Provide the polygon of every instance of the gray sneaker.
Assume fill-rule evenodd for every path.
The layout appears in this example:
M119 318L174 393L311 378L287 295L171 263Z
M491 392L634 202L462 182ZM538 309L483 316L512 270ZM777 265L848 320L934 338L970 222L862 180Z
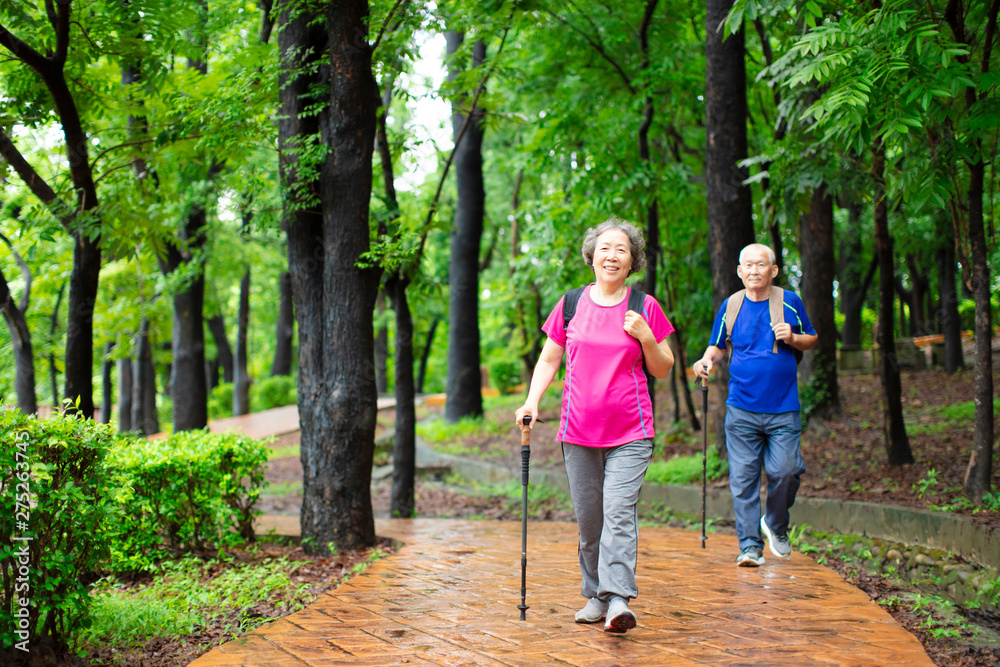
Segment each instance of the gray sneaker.
M636 615L629 610L626 599L617 596L612 599L607 612L607 619L604 628L605 632L623 633L630 629L635 628L637 623Z
M789 557L791 552L791 545L787 534L779 535L773 533L767 524L764 516L762 516L760 523L763 532L767 539L769 549L776 557L783 558Z
M575 621L578 623L596 623L604 619L608 610L609 603L602 601L598 598L594 597L589 599L585 607L575 614Z
M758 567L765 562L761 548L751 545L743 549L737 558L737 565L740 567Z

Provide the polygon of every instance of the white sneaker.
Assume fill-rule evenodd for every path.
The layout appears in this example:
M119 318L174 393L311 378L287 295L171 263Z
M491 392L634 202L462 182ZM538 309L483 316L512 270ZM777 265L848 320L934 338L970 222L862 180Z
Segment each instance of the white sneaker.
M578 623L596 623L604 619L608 610L609 603L599 600L601 599L595 597L589 599L585 607L575 614L575 621Z
M777 535L773 533L767 524L764 516L762 516L760 524L763 532L767 539L769 549L776 557L783 558L790 556L791 550L791 546L789 538L785 535Z
M607 613L607 618L604 629L606 632L623 633L630 629L635 628L637 623L636 615L629 610L626 599L616 596L611 600Z

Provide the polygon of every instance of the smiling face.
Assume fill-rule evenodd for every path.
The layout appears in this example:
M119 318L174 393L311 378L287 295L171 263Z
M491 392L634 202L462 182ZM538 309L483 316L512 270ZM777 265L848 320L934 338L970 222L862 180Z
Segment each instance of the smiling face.
M593 258L593 269L598 280L612 283L622 281L628 276L631 265L631 251L628 237L624 231L617 229L611 229L598 236Z
M768 289L778 272L778 266L771 261L769 251L763 246L748 246L741 254L738 274L747 289L754 291Z

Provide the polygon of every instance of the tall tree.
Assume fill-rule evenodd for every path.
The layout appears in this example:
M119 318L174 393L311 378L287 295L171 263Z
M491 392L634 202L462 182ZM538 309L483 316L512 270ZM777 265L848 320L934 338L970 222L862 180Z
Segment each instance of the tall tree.
M746 170L737 165L747 158L747 108L743 26L728 36L722 27L734 0L708 0L706 18L705 124L706 136L705 169L708 233L714 305L717 310L725 298L743 287L736 271L741 249L754 241L751 194L750 189L744 182L747 177ZM725 400L728 393L728 371L725 363L720 366L717 388L721 394L717 424L717 442L720 453L725 451Z
M216 360L223 373L223 382L232 383L234 379L234 356L229 342L221 302L218 312L206 319L206 323L215 343L216 349Z
M937 238L939 244L937 254L939 309L937 317L944 340L944 354L943 367L946 373L951 374L964 367L964 359L961 336L961 324L958 308L958 293L956 287L955 241L950 224L943 216L938 215Z
M800 252L802 267L802 297L818 335L818 343L816 348L804 354L800 375L806 379L813 390L814 402L807 407L811 413L824 419L840 413L840 404L836 354L837 334L833 288L835 277L833 199L823 184L813 189L810 209L800 220Z
M152 356L153 344L150 338L150 321L148 317L142 317L135 341L134 354L135 358L132 375L132 411L131 420L132 430L142 435L151 435L160 431L159 419L156 407L156 394L155 367Z
M7 246L19 267L23 279L24 285L20 301L16 304L13 296L10 292L6 278L0 268L0 308L7 324L13 346L15 365L15 390L18 408L22 414L30 415L37 412L37 401L35 389L35 376L32 341L25 317L26 312L29 306L32 277L29 268L6 236L0 233L0 238Z
M6 128L0 131L0 155L18 174L37 198L50 209L74 238L74 262L70 282L65 359L65 397L77 405L80 413L91 419L94 413L93 384L93 320L101 263L101 234L99 202L88 149L90 145L75 97L67 82L66 67L70 47L71 1L65 0L57 3L46 2L47 15L53 34L43 37L48 49L44 55L0 24L0 44L12 53L14 58L34 71L45 85L62 128L64 146L68 157L70 177L76 198L75 206L68 206L46 180L35 171L11 140Z
M162 272L167 276L177 274L183 277L173 295L174 315L172 341L171 394L173 402L173 424L175 432L205 428L208 421L208 392L205 367L204 313L205 280L203 264L207 230L206 192L195 192L195 198L189 204L180 221L175 237L168 240L164 255L159 258ZM187 63L188 70L204 77L208 74L208 49L205 23L208 13L207 0L200 0L198 13L203 19L194 26L193 52ZM198 177L209 184L222 169L222 164L210 157L207 169L202 166L205 160L203 155L191 168L201 172Z
M249 395L249 391L252 380L249 374L249 362L247 346L248 342L249 328L251 267L249 261L241 278L239 298L235 362L233 386L233 415L244 415L249 413L251 409ZM241 237L245 242L249 235L249 227L252 215L248 208L244 210L241 230Z
M376 542L370 492L377 399L374 381L373 309L377 291L377 272L356 265L369 246L369 201L371 192L376 98L368 40L368 3L364 0L347 0L326 6L324 14L317 14L290 0L275 5L279 16L280 88L279 145L283 187L289 200L285 214L289 259L299 336L299 409L304 480L301 526L309 553L327 553L331 545L347 550L364 548ZM317 163L308 161L307 147L323 146L323 156Z
M471 110L471 116L466 124L465 95L460 95L452 103L452 125L456 144L454 151L457 193L449 268L449 338L445 417L452 422L465 417L483 415L480 364L479 300L479 259L484 217L485 197L482 166L482 113L478 107ZM464 33L448 30L446 37L449 66L449 80L454 81L463 70L457 54L464 40ZM480 40L473 45L471 66L474 70L485 61L485 44ZM465 133L458 142L464 125Z
M901 399L902 392L899 366L895 351L895 332L894 309L895 297L893 240L889 232L885 177L885 147L878 140L872 150L872 176L874 183L874 212L875 236L879 268L879 303L878 316L879 374L882 387L884 443L889 463L893 465L909 464L914 461L904 423Z
M132 399L133 384L132 361L128 358L118 358L116 372L118 384L118 392L119 398L117 406L118 433L126 433L132 430Z
M965 477L965 491L970 498L979 504L991 488L994 426L992 356L992 314L989 255L984 225L983 207L985 168L982 134L973 134L968 139L966 162L969 170L969 184L967 194L967 217L966 221L971 263L971 287L975 304L975 402L976 406L973 448ZM966 30L966 20L981 21L983 17L961 0L950 0L945 11L945 17L951 28L956 41L971 48L975 33ZM984 79L989 73L990 59L997 33L997 21L1000 10L1000 0L993 0L986 13L986 24L979 73ZM966 112L971 116L987 99L989 86L984 86L980 93L975 85L965 87Z
M848 212L848 223L844 228L839 248L838 275L840 290L840 309L844 316L844 321L841 331L842 348L850 350L861 349L862 313L865 300L875 272L878 267L878 256L874 253L865 270L864 258L863 231L861 223L862 207L859 203L853 201L846 205Z
M271 376L290 374L292 365L292 346L295 319L290 272L285 271L280 274L279 281L279 311L275 329L275 351L271 369Z

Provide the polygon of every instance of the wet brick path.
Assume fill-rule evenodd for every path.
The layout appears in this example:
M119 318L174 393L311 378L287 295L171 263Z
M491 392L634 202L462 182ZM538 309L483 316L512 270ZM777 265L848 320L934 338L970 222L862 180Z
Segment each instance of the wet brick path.
M377 522L377 534L396 538L404 544L398 551L302 610L210 651L192 664L196 666L419 665L932 665L919 642L864 594L842 581L838 575L798 553L783 561L769 556L761 569L736 568L736 538L711 534L703 551L696 532L641 527L637 577L641 596L630 604L638 616L638 627L622 636L603 632L603 625L574 624L573 613L583 605L576 554L577 531L574 524L543 522L529 523L527 621L519 622L520 582L520 523L510 522L415 519ZM264 517L261 529L275 528L281 534L297 534L297 517Z

